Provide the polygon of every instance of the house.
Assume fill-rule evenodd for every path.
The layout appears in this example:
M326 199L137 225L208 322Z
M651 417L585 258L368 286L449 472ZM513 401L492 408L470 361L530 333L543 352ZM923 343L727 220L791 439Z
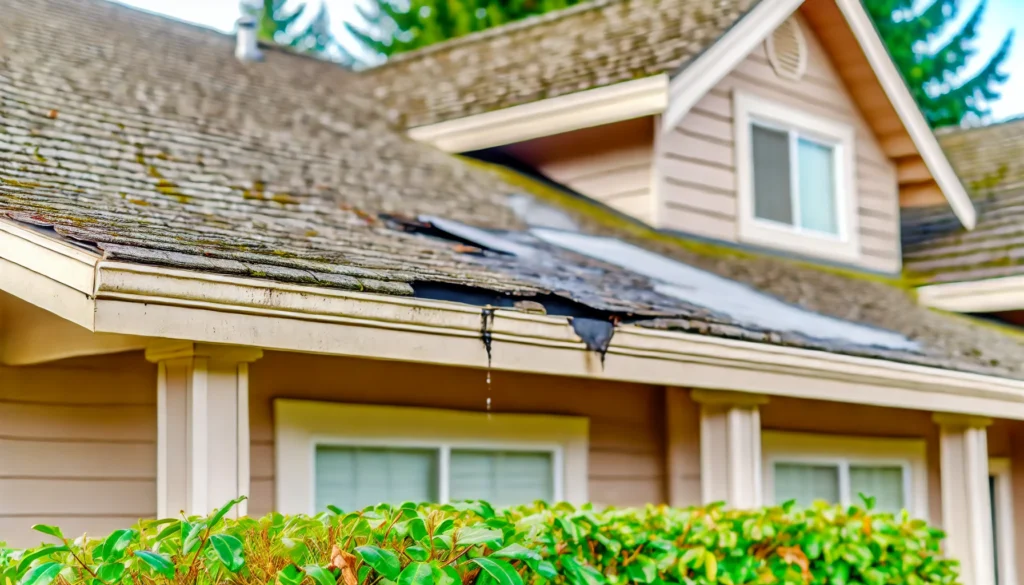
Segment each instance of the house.
M238 61L234 39L98 0L1 1L0 29L0 535L14 545L32 544L31 524L42 522L93 535L149 516L204 512L238 495L248 495L241 513L312 512L331 502L349 509L380 500L487 498L499 504L540 498L613 505L726 503L735 506L820 498L844 503L870 492L883 510L905 510L949 530L948 551L962 560L968 585L1014 584L1018 558L1014 527L1024 510L1024 344L1014 328L923 307L901 276L900 206L940 209L969 231L977 222L974 203L891 67L860 6L849 0L615 0L590 4L411 54L372 72L358 74L268 48L261 61ZM587 182L595 167L610 173Z

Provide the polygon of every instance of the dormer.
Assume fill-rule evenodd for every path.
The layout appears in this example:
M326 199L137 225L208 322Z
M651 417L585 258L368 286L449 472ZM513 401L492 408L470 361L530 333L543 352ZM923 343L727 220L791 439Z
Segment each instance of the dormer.
M657 228L720 243L889 274L899 273L902 267L900 207L943 204L966 230L975 225L974 207L895 68L859 0L786 0L758 3L739 0L722 3L708 15L698 1L622 0L589 4L458 39L403 56L366 75L379 77L380 94L415 138L446 150L503 162L537 174Z

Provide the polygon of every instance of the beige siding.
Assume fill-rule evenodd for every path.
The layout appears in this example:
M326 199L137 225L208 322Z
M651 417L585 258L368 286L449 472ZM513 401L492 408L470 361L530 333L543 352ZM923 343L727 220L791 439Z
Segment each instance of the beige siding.
M665 501L663 389L650 386L495 372L488 389L485 371L398 363L271 352L250 366L250 411L252 447L252 491L249 513L261 515L274 507L274 429L271 404L275 397L370 404L414 406L484 411L487 397L491 397L493 412L563 414L589 417L590 425L589 496L593 502L618 505L636 505Z
M587 196L644 221L651 221L652 201L651 197L653 149L653 118L647 117L532 140L505 147L505 151L549 178Z
M809 61L806 75L799 82L781 78L771 68L762 42L736 69L699 101L674 131L659 135L658 226L732 243L737 241L737 195L732 96L738 90L814 114L850 124L856 129L857 171L861 266L873 270L896 273L900 267L900 251L898 213L899 197L895 167L885 154L814 34L801 20L809 48Z
M58 524L68 534L99 534L155 514L156 423L155 414L156 368L137 353L66 360L39 366L19 367L0 367L0 538L15 546L39 543L44 538L29 529L35 523Z

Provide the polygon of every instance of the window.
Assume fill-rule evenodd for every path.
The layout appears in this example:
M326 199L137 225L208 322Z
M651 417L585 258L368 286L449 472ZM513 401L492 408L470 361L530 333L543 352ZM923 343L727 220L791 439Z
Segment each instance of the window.
M481 498L499 506L538 500L566 500L578 503L586 501L588 420L584 418L541 415L493 414L432 409L276 400L275 405L277 508L283 512L315 512L332 503L347 511L382 502L425 501L441 502Z
M996 569L996 585L1016 585L1016 559L1014 547L1014 522L1012 502L1013 497L1010 460L1005 458L994 458L989 461L989 483L992 513L993 543L994 560Z
M915 439L883 439L833 436L767 431L761 436L767 501L778 504L791 500L804 507L818 500L845 505L860 503L859 493L876 498L876 509L894 513L907 508L917 517L927 517L927 477L924 441Z
M744 241L810 254L848 260L857 258L854 168L854 132L852 128L832 120L820 118L737 91L734 99L739 197L739 237Z

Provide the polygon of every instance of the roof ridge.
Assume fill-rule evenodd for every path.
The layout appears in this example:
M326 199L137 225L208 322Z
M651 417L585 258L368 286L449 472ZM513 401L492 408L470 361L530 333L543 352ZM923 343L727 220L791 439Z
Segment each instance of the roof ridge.
M969 134L977 131L994 129L1020 123L1024 123L1024 114L1020 114L1000 121L976 126L965 127L953 126L948 126L936 129L935 134L939 136L951 136Z
M390 65L409 61L458 47L484 41L516 31L567 18L582 13L603 8L613 4L624 3L628 0L587 0L570 7L509 22L502 25L481 30L392 56L379 65L360 70L359 73L371 73L386 68Z

